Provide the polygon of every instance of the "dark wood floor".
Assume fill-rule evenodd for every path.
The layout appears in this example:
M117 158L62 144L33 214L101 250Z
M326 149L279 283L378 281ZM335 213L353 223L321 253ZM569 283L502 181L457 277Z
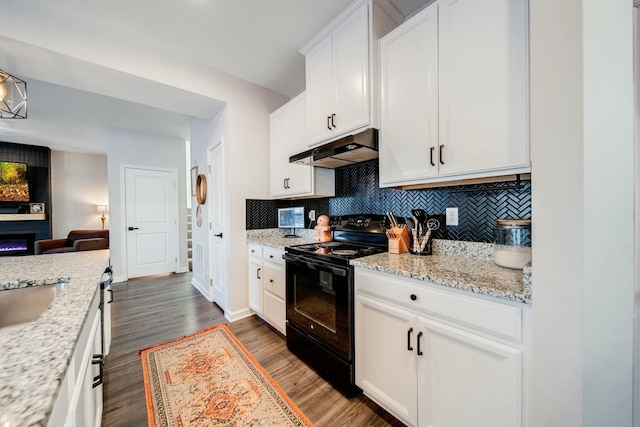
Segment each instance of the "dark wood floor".
M225 322L222 311L214 304L210 303L190 284L191 273L174 275L127 282L113 285L114 297L112 308L112 341L110 353L106 361L104 377L104 400L103 427L122 427L147 426L145 397L139 350L148 347L185 336L205 328ZM233 323L228 326L248 350L312 422L317 426L403 426L400 422L363 395L350 399L345 398L296 357L288 351L284 336L257 317L253 316Z

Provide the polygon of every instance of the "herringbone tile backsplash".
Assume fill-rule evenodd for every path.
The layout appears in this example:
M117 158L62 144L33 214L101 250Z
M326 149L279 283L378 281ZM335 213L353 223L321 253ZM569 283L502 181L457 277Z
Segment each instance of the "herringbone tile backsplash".
M316 199L305 199L292 201L266 200L247 200L247 229L277 228L277 208L291 206L305 206L305 211L315 209L317 215L324 214L331 216L366 213L375 214L383 214L390 211L401 217L411 217L411 209L422 208L430 215L444 215L447 207L458 207L459 226L447 226L438 237L456 240L483 242L493 242L493 228L497 219L531 219L531 181L522 181L522 188L517 190L507 188L514 183L489 184L491 191L478 190L488 185L472 185L419 190L401 190L378 187L378 160L370 161L336 169L336 196L332 198Z

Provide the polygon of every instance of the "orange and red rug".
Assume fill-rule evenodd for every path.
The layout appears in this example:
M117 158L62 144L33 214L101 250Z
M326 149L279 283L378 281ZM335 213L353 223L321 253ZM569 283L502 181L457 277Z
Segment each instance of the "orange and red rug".
M249 353L227 327L223 324L174 341L158 345L141 351L147 408L149 426L312 426L310 422L290 399Z

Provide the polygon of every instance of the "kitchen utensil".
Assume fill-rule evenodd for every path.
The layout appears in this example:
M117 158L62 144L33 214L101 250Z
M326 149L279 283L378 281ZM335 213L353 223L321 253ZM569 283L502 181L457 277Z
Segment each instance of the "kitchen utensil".
M416 219L417 217L418 222L423 225L427 223L428 216L425 210L418 208L416 209L412 209L412 214Z

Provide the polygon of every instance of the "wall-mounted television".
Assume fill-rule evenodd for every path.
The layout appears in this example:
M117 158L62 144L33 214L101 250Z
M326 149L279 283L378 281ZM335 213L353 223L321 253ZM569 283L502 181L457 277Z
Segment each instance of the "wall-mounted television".
M27 163L4 161L0 161L0 202L30 202L29 187L27 173Z
M278 208L278 227L282 229L289 229L293 230L293 234L285 235L288 237L295 237L295 229L301 229L305 228L304 221L304 207L292 207L290 208Z

